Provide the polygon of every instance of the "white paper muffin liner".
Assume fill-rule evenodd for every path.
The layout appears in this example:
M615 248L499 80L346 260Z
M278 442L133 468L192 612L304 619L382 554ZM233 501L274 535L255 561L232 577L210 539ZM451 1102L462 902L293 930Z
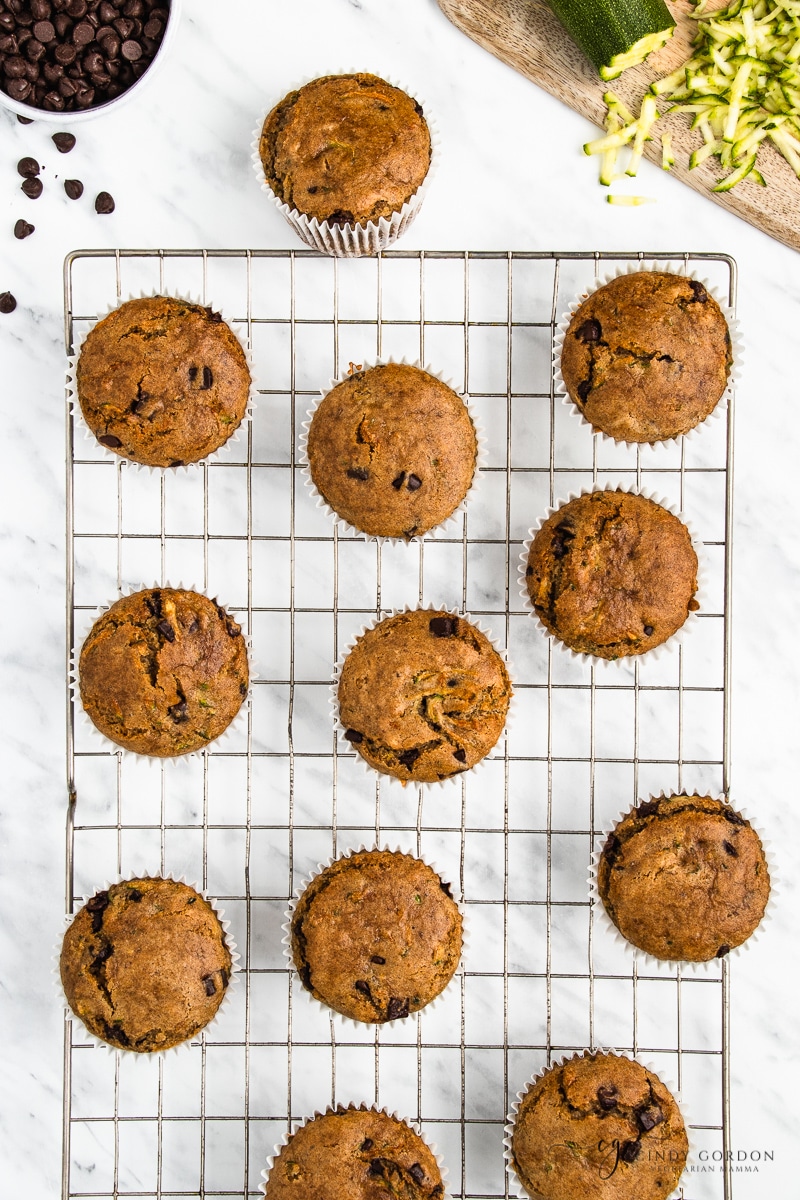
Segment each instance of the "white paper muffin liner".
M410 366L423 371L445 385L463 400L476 437L476 459L472 480L465 496L451 514L438 524L425 532L409 538L381 536L368 533L351 524L333 509L318 490L312 477L308 455L308 435L314 416L321 403L333 389L350 377L350 370L342 371L337 379L331 379L312 408L307 411L307 419L303 422L300 440L300 463L305 484L316 503L316 507L324 510L334 523L339 525L345 533L381 544L397 544L406 545L420 542L424 538L433 538L444 535L462 517L480 484L481 473L487 462L486 440L473 410L464 394L457 391L452 382L432 368L417 361L410 362L404 358L399 360L390 357L360 364L357 370L365 372L377 367L393 363Z
M403 91L420 105L429 130L431 145L431 159L427 173L419 188L403 206L389 218L384 217L361 224L340 226L309 217L288 205L277 196L267 182L259 151L261 135L265 121L275 106L286 96L322 76L306 78L287 87L282 95L264 110L254 131L251 145L253 170L262 189L306 245L323 253L337 257L358 257L375 254L388 248L401 236L414 220L421 206L438 163L440 144L438 127L430 112L429 105L412 89L391 76L371 70L350 69L326 74L352 75L361 73L375 75L394 87Z
M60 958L65 934L72 924L78 912L92 896L83 896L81 905L75 897L75 911L64 915L61 924L61 935L54 948L52 973L54 990L59 1004L64 1010L65 1019L71 1019L80 1031L86 1043L111 1055L118 1053L136 1061L157 1059L182 1053L217 1024L221 1015L229 1003L232 990L236 985L236 978L240 970L240 956L236 949L236 944L229 932L230 922L223 919L224 911L206 890L189 881L183 875L177 876L172 873L142 871L118 876L111 880L106 880L91 895L107 890L112 886L141 879L161 879L187 885L211 905L220 923L226 946L231 956L231 966L230 975L223 998L213 1018L192 1037L170 1048L158 1051L138 1051L113 1045L99 1038L89 1030L80 1017L72 1010L63 987L60 970Z
M552 1071L574 1060L597 1054L613 1055L635 1061L647 1071L658 1078L662 1085L669 1091L681 1114L689 1143L686 1163L675 1187L663 1200L672 1200L680 1194L692 1150L691 1133L692 1120L685 1099L671 1078L646 1059L628 1052L603 1045L598 1045L592 1048L587 1047L576 1053L563 1056L531 1077L524 1088L516 1093L516 1099L506 1117L504 1143L504 1156L509 1183L509 1193L515 1195L520 1200L531 1200L531 1195L524 1187L516 1171L513 1159L512 1140L520 1104L531 1088Z
M229 724L219 735L204 746L179 755L161 756L142 754L131 750L107 737L93 722L83 706L80 691L79 666L81 650L95 623L118 601L143 591L172 589L194 592L215 603L220 603L208 590L179 582L175 584L168 581L163 583L140 584L125 588L115 600L98 608L87 617L80 634L76 636L70 664L69 685L76 714L80 714L82 728L89 733L99 750L114 754L119 753L139 761L148 761L151 765L162 764L181 764L192 758L199 758L209 746L220 747L236 727L246 720L252 701L253 682L259 676L254 669L251 632L242 631L241 635L246 645L248 669L248 690L236 714ZM225 605L220 605L228 615L232 615Z
M105 460L151 474L157 472L192 471L219 460L229 453L233 444L239 442L240 436L251 421L256 407L257 383L253 368L252 349L248 339L240 329L226 319L221 310L211 303L189 293L153 289L135 294L129 293L127 297L111 305L99 315L90 328L81 333L73 348L73 354L68 356L66 386L67 401L77 429L83 430L84 439L100 449ZM141 463L116 453L110 448L103 445L89 427L83 414L78 393L76 373L81 350L86 339L98 324L129 301L153 297L173 299L211 309L220 315L243 349L250 378L249 396L244 414L239 424L221 446L200 460L174 467L159 467Z
M408 853L399 846L392 847L387 844L367 846L362 843L358 848L348 850L317 865L317 869L304 878L296 889L285 915L285 920L282 926L284 954L294 975L299 981L310 1003L328 1017L333 1017L340 1025L350 1028L389 1028L413 1020L418 1013L429 1011L436 1007L456 985L458 980L463 974L465 958L469 941L467 913L460 894L455 884L448 881L435 864L421 855ZM296 907L307 888L320 874L337 862L350 858L356 854L386 852L422 863L435 873L441 883L446 883L462 919L461 950L458 964L450 979L440 993L423 1006L406 1016L389 1021L360 1021L339 1012L326 1003L319 1000L303 984L293 958L291 942L291 925Z
M596 836L588 874L589 896L596 928L602 936L611 938L625 949L637 963L663 973L674 974L678 967L685 974L688 968L692 973L712 974L712 969L720 970L722 960L717 957L708 960L662 959L650 954L627 940L610 918L599 892L598 883L599 864L607 839L619 823L631 815L642 801L638 801L627 810L621 812L611 828ZM707 796L731 808L747 820L760 840L766 862L770 885L770 890L764 914L755 930L743 943L731 949L725 957L730 961L734 956L738 956L757 940L772 917L772 912L779 887L770 843L764 839L760 830L741 806L732 804L729 797L709 792L694 792L663 791L657 796L650 794L648 799L652 801L685 795Z
M689 270L684 260L658 262L636 261L629 262L605 274L594 287L585 289L573 302L556 327L553 346L552 367L555 394L561 397L562 401L596 437L609 444L624 445L629 448L655 449L659 447L678 444L681 439L690 439L697 435L708 422L720 419L727 409L730 397L739 378L743 352L740 324L733 309L726 303L711 283ZM602 287L620 276L643 272L654 272L681 275L700 282L720 307L729 329L732 361L725 389L711 413L686 433L650 442L638 442L615 438L594 426L569 394L561 370L561 357L564 340L575 312L591 296Z
M685 515L664 498L649 490L627 485L608 486L596 482L592 487L584 488L577 492L571 492L546 510L535 526L531 527L523 544L518 571L520 588L519 593L529 614L541 631L559 651L589 664L613 669L643 661L656 661L668 652L673 652L697 624L698 611L702 611L707 591L701 540ZM697 587L694 597L700 608L690 611L684 624L661 644L641 653L609 659L574 650L548 629L534 610L526 583L526 573L531 546L536 535L549 518L572 500L598 491L623 492L641 496L659 505L681 521L688 531L697 559Z
M393 785L403 788L410 785L422 789L446 787L459 783L466 776L472 777L492 756L495 750L508 735L514 718L515 706L515 694L513 684L513 674L507 651L498 646L490 631L467 612L461 612L456 608L430 603L426 605L407 605L389 611L368 625L363 625L359 632L340 654L335 666L330 699L334 726L340 737L340 752L353 753L368 775L373 779L377 776ZM381 771L371 765L345 737L347 727L341 722L339 710L338 687L345 660L361 638L384 621L404 613L421 610L455 616L468 622L485 636L504 663L511 683L511 692L504 726L495 744L485 756L472 767L457 772L447 778L433 781L401 780L390 773Z
M291 1128L275 1146L272 1154L267 1157L265 1168L261 1172L263 1182L259 1188L265 1195L271 1169L283 1149L297 1132L318 1118L334 1112L353 1110L367 1112L380 1113L406 1125L418 1135L436 1160L444 1190L441 1200L447 1200L449 1194L447 1182L448 1171L440 1155L436 1144L424 1136L419 1123L402 1117L395 1111L390 1110L384 1106L371 1105L351 1102L347 1104L339 1103L334 1106L330 1104L322 1111L316 1109L312 1116L291 1122Z

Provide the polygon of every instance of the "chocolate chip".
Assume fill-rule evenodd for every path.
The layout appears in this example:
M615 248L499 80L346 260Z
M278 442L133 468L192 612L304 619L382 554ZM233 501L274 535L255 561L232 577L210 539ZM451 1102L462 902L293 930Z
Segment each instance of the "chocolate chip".
M385 965L386 960L383 956L377 955L372 955L370 961L373 963L379 965Z
M128 898L133 902L137 903L141 901L143 897L143 893L137 889L133 888L128 891Z
M423 109L419 102L413 99L413 104L415 111L419 116L423 116Z
M693 293L693 302L706 303L708 299L708 294L703 284L696 280L690 280L689 285Z
M746 820L738 813L731 809L723 809L723 815L728 822L737 825L742 826L746 825Z
M575 532L567 521L562 521L554 530L551 547L553 555L557 559L561 559L566 556L569 550L569 542L575 538Z
M41 20L49 18L51 14L51 9L50 0L30 0L29 6L33 20Z
M430 619L429 626L430 631L435 637L444 638L455 636L458 630L458 618L450 616L441 616Z
M101 215L107 215L113 213L115 209L115 203L113 197L107 191L101 191L97 196L95 200L95 211Z
M121 447L122 443L120 439L113 435L107 434L98 437L98 440L101 444L110 448L117 448Z
M731 947L726 944L722 944L717 951L715 957L721 958L729 954Z
M619 1150L619 1159L625 1163L630 1164L638 1159L641 1149L641 1145L639 1141L635 1140L633 1141L627 1141L622 1144Z
M82 18L86 15L88 6L86 0L69 0L66 6L66 13L74 19L78 20Z
M529 565L528 565L526 569L526 578L528 578L532 576L534 572L533 567Z
M727 855L734 857L738 857L738 852L732 843L726 840L723 843L723 847Z
M416 1182L416 1183L421 1185L426 1177L423 1169L419 1163L414 1163L409 1168L409 1173Z
M87 21L81 21L75 25L72 31L72 41L75 46L79 48L90 44L95 38L95 31L92 25Z
M56 39L56 31L54 25L48 20L36 21L33 27L33 36L40 42L44 44L48 44Z
M230 638L234 639L241 636L241 627L230 619L226 620L226 630Z
M452 892L450 883L440 881L440 888L446 895L452 899Z
M339 209L331 213L327 218L327 223L335 225L355 225L356 223L354 215L351 211Z
M211 370L208 366L203 366L203 382L202 386L203 390L207 390L211 388L213 384L213 374Z
M578 385L577 392L579 399L586 400L592 388L592 383L588 380L584 380Z
M222 317L221 313L215 311L211 308L207 306L206 311L209 321L213 323L222 323Z
M605 1111L610 1111L616 1107L617 1103L618 1093L617 1088L612 1084L600 1086L597 1090L597 1097L600 1107Z
M374 1143L372 1138L366 1137L360 1146L360 1150L366 1152L373 1148Z
M8 290L0 294L0 314L7 315L14 311L17 306L16 298Z
M206 996L213 996L216 992L216 986L212 973L202 978L205 990Z
M363 742L364 734L354 729L347 729L344 734L344 739L354 744L359 744Z
M168 714L176 724L184 723L189 720L187 700L183 699L167 709Z
M635 811L637 817L641 819L656 814L659 808L658 801L653 800L651 801L644 802L637 807Z
M619 838L613 832L608 837L603 851L603 855L609 866L613 866L618 858L622 848Z
M586 343L596 342L600 340L602 334L601 325L597 320L590 318L584 322L576 332L575 335L578 339Z
M97 893L87 901L85 906L88 912L100 912L109 906L109 895L108 891L102 891Z
M356 990L370 1000L371 1000L371 990L368 982L364 980L357 980L354 985Z
M422 752L415 748L411 748L398 754L398 762L410 771Z
M165 619L158 622L155 629L170 643L174 643L175 639L175 632L168 620Z
M422 485L422 480L413 473L408 475L407 485L407 489L412 492L418 490Z
M152 18L145 23L142 33L149 39L157 39L163 31L163 23L157 18ZM309 188L309 192L313 190ZM315 187L314 191L318 190Z
M137 62L142 58L143 52L142 46L135 40L130 39L123 42L121 48L121 53L123 58L130 62Z
M18 174L24 178L34 177L40 175L40 165L33 157L24 157L17 163L17 168Z
M90 971L95 972L113 955L113 945L107 944L100 949L90 965Z
M369 472L366 468L357 467L348 469L346 473L349 478L357 480L365 481L369 479Z
M400 490L405 482L406 476L406 472L402 472L392 480L392 487L396 490Z
M383 1158L376 1158L370 1161L369 1174L373 1176L380 1176L384 1174L388 1168L390 1169L392 1164L387 1160Z
M152 615L158 618L162 617L162 599L160 591L153 591L150 596L145 596L145 604Z
M651 636L654 631L654 627L648 624L644 626L644 632L645 636Z
M33 119L17 114L17 121L21 124L26 125L34 123Z
M195 366L190 366L188 372L188 377L190 382L194 382L196 379L199 372L198 368Z
M453 751L453 756L458 762L462 763L466 763L467 759L467 755L465 749L459 748Z
M641 1129L645 1132L650 1130L665 1120L664 1113L658 1105L653 1104L640 1109L635 1110L637 1121Z
M33 199L38 199L41 195L43 191L43 185L41 179L34 177L25 179L21 185L21 189L28 198Z

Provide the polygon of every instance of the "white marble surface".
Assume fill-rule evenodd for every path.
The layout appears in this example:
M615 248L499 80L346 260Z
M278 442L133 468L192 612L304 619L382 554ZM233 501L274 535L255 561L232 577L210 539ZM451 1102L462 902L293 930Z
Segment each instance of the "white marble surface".
M737 398L736 447L732 795L765 829L782 876L771 919L757 942L732 964L733 1149L774 1152L758 1174L736 1174L736 1198L796 1195L793 1135L797 1116L785 1094L786 1071L797 1058L791 901L797 893L787 850L796 840L795 768L800 664L795 631L800 564L794 467L800 452L793 357L800 306L798 257L645 163L635 189L659 200L636 210L608 207L580 145L591 131L586 123L468 41L449 25L431 0L240 0L236 5L187 0L173 58L135 105L78 129L78 147L66 158L53 152L46 121L24 127L0 111L2 157L0 287L18 296L18 311L0 319L0 356L6 412L0 515L7 586L3 612L3 722L6 764L2 804L0 983L5 1040L0 1112L3 1194L56 1197L60 1188L62 1019L51 992L49 949L58 934L64 883L64 462L62 264L66 252L79 247L294 247L293 234L253 183L249 146L256 115L297 80L340 69L368 69L406 82L429 100L441 128L442 162L420 216L402 244L405 248L715 251L733 254L740 269L739 313L747 350ZM14 164L25 153L44 162L45 194L34 203L21 196ZM103 188L118 201L113 216L96 217L91 200ZM127 1163L148 1157L131 1124L125 1128ZM82 201L69 202L59 184L68 175L87 184ZM19 243L10 234L19 215L36 224L35 235ZM412 1050L398 1062L398 1080L416 1068ZM489 993L475 1002L484 1019L494 1003ZM453 1065L444 1050L438 1067L445 1081ZM411 1085L395 1102L417 1107ZM183 1177L164 1186L194 1189ZM272 1077L265 1058L257 1077Z

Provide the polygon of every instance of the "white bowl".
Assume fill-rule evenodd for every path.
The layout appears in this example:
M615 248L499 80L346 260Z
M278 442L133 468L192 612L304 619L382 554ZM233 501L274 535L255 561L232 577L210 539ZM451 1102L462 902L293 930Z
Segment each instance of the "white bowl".
M164 59L175 38L179 22L182 0L171 0L168 19L161 43L150 65L137 81L118 96L101 104L87 108L60 112L36 107L15 100L0 89L0 105L17 114L33 121L43 121L58 125L74 125L97 117L113 109L117 109L134 97L139 95Z

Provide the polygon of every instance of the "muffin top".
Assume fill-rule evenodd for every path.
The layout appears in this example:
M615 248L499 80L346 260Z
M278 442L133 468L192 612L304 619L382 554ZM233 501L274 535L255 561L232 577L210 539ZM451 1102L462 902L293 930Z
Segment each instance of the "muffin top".
M231 957L220 921L211 905L190 886L168 878L126 880L94 895L76 915L64 937L60 959L61 979L70 1008L95 1036L119 1048L140 1052L163 1051L191 1038L213 1019L224 997L231 973Z
M262 128L259 151L267 182L278 198L307 217L338 225L362 224L397 213L422 185L432 160L430 133L420 105L401 90L372 74L348 74L321 77L288 94L268 115Z
M726 388L732 362L731 340L727 322L716 301L699 281L664 272L644 271L617 277L593 293L575 311L565 337L561 357L561 372L570 397L593 427L619 441L653 443L689 432L712 412Z
M505 664L486 636L463 617L426 608L390 616L361 635L343 663L338 688L339 718L345 730L345 737L370 765L403 781L434 782L471 768L489 752L502 734L511 695L511 685Z
M370 535L406 539L423 534L449 517L467 495L476 467L477 439L470 415L462 399L445 384L418 367L392 363L361 371L357 369L323 398L313 414L308 436L308 459L313 482L328 505L352 526Z
M683 1120L673 1097L657 1077L635 1061L614 1054L596 1053L580 1055L551 1069L528 1089L520 1103L511 1141L512 1161L518 1177L528 1194L541 1200L573 1200L583 1196L598 1200L656 1200L670 1195L682 1172L689 1148Z
M545 521L532 540L526 571L526 585L534 610L549 632L573 650L611 660L642 653L665 642L699 606L694 598L697 587L697 558L687 527L667 509L643 496L620 491L596 491L568 501Z
M609 917L628 941L661 960L705 961L724 955L750 937L762 918L770 892L769 873L760 839L747 820L720 800L694 794L663 797L642 803L623 818L609 835L598 864L598 889Z
M273 1162L265 1188L265 1200L349 1200L385 1200L389 1196L402 1200L439 1200L445 1193L436 1157L420 1136L405 1122L383 1112L352 1108L338 1108L315 1117L296 1131L282 1148Z
M140 591L115 602L93 625L81 649L78 670L81 699L86 713L103 734L127 750L159 757L171 757L200 749L221 734L235 717L248 690L249 677L246 645L239 626L216 602L189 590L157 588Z
M168 467L198 462L223 445L239 426L247 409L251 380L245 353L233 331L214 310L171 297L156 296L127 301L92 328L81 347L76 370L76 390L85 421L100 443L122 457L152 467Z
M403 1017L424 1007L444 989L458 966L462 941L462 918L448 887L428 865L408 855L385 850L362 851L336 861L311 880L294 908L290 924L292 957L304 984L316 999L354 1020L377 1024Z

